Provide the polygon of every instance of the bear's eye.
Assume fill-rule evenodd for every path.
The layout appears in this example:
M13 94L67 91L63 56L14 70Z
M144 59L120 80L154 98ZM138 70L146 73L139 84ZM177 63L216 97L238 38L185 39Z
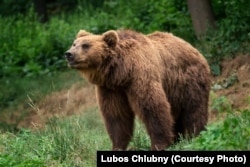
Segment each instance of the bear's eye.
M83 49L87 49L91 46L87 43L83 44L82 43L82 47Z
M72 46L76 46L76 44L74 42Z

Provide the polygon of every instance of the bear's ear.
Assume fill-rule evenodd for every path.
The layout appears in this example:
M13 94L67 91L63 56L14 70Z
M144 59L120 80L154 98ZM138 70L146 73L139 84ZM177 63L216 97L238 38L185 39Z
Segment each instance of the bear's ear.
M103 35L103 39L107 44L109 47L115 47L119 40L119 38L117 32L113 30L112 30L105 32Z
M76 36L76 38L82 37L85 36L90 35L92 34L84 30L80 30Z

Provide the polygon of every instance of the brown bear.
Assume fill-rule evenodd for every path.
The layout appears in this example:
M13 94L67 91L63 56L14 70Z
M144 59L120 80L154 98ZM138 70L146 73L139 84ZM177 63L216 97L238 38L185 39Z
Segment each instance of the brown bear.
M89 82L96 85L97 91L97 96L100 108L112 145L113 150L125 150L133 134L135 114L139 117L145 125L147 131L151 140L151 150L163 150L173 143L180 133L186 136L198 135L200 131L204 129L208 118L208 102L210 86L210 70L207 62L203 56L193 47L188 43L170 33L156 32L146 35L130 30L110 30L101 35L95 35L80 29L72 46L65 54L69 67L79 70Z

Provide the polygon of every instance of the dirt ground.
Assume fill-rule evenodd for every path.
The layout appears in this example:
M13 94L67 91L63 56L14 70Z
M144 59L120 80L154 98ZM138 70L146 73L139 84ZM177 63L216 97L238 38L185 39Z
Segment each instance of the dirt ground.
M250 55L240 55L233 59L228 59L223 61L221 65L222 73L220 76L216 77L213 78L213 83L212 90L219 96L226 96L229 100L231 102L233 110L234 109L249 109L250 101Z
M89 85L83 86L76 82L69 90L64 90L60 92L55 92L50 95L46 97L40 103L34 104L30 99L30 105L31 107L28 115L25 116L24 119L19 122L18 127L19 128L23 127L28 128L40 128L44 126L49 118L54 117L60 117L82 112L84 110L97 105L95 94L94 86ZM231 59L224 60L221 65L221 70L222 72L220 76L214 77L212 79L213 81L212 92L216 94L216 97L225 96L229 100L231 104L233 109L250 109L250 54L246 55L240 55L235 58ZM211 111L212 113L216 113L216 111ZM214 114L211 115L214 117Z

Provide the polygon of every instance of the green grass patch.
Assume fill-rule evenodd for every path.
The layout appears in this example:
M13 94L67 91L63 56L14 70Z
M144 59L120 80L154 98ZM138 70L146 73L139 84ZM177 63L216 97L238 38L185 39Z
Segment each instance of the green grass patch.
M18 167L25 166L91 166L96 166L96 150L110 150L111 146L111 142L107 134L102 121L96 107L94 107L83 114L57 119L50 119L45 129L33 132L29 130L23 129L17 134L10 133L8 132L0 134L0 166L14 166ZM207 126L207 130L202 132L197 138L193 138L189 140L184 139L179 143L170 147L168 150L250 150L250 128L250 110L242 110L228 113L224 120L215 123L211 123ZM143 125L137 120L133 139L130 143L129 148L131 150L149 150L150 146L150 141Z
M34 132L24 129L17 134L9 133L0 133L0 166L12 167L15 166L21 167L22 166L89 166L95 166L96 160L96 150L108 150L111 146L105 130L96 108L93 108L81 115L77 115L61 119L51 119L45 129Z

